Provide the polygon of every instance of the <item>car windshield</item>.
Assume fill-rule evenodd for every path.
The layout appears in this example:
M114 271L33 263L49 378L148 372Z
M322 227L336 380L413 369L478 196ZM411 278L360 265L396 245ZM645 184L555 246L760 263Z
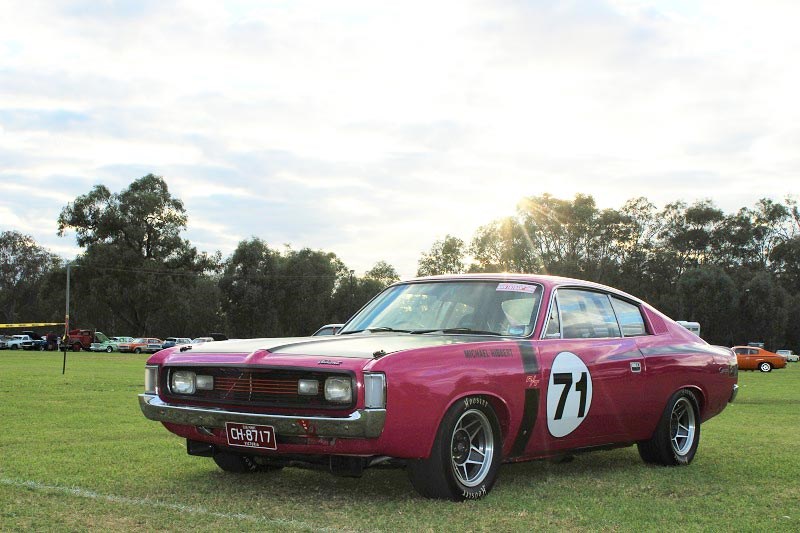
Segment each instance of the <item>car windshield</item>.
M535 284L477 280L443 281L414 282L391 287L376 297L363 309L340 331L340 335L364 332L397 331L420 334L430 333L477 334L513 336L526 336L532 333L541 297L541 288Z

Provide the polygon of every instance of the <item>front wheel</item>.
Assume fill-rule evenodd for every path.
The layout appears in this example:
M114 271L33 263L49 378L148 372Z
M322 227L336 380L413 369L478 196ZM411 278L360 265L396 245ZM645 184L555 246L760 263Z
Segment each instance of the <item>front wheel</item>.
M675 393L670 399L664 411L654 434L651 439L637 443L640 456L645 462L669 466L686 465L691 463L698 447L700 435L700 420L697 400L691 391L684 389Z
M424 497L457 501L482 498L490 491L496 479L501 459L502 444L500 427L495 413L488 401L480 397L471 397L460 400L447 411L439 427L430 456L426 459L409 461L408 472L411 484Z
M772 366L770 363L766 362L762 362L759 366L759 370L762 372L769 372L772 370Z
M107 346L105 351L108 353L112 353L113 349L111 346Z

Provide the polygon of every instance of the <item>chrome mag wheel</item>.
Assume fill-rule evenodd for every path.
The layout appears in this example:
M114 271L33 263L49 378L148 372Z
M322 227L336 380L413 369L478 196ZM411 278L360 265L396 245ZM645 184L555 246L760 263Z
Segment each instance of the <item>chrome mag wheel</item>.
M494 436L492 426L486 415L481 410L471 409L463 413L455 424L451 440L451 464L453 472L460 483L467 487L475 487L484 481L491 467L494 454Z
M695 440L696 422L695 411L689 399L685 397L681 397L675 403L672 410L670 424L671 445L675 454L682 456L686 455L691 449Z

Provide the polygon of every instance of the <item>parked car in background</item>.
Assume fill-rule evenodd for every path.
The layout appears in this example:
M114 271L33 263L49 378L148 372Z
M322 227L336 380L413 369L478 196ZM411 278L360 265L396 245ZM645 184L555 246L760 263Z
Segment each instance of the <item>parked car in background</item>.
M151 353L160 350L163 343L163 340L156 338L137 338L132 341L127 343L120 343L119 348L120 352L147 353Z
M145 366L145 392L138 397L143 414L186 440L189 455L210 457L223 471L245 473L305 463L324 467L333 473L355 477L372 465L404 466L416 491L427 497L460 500L481 498L491 490L502 463L568 455L576 451L637 445L643 461L663 465L689 465L697 451L702 423L722 412L737 394L737 360L731 349L712 346L639 299L604 285L565 278L527 275L483 274L430 277L394 284L377 295L334 336L308 338L235 340L169 348L149 358Z
M33 331L24 331L23 334L27 335L30 340L23 341L21 346L23 350L43 351L47 349L47 340L37 333Z
M769 372L774 368L780 369L786 367L787 361L783 356L777 354L756 346L734 346L732 349L736 354L739 367L740 370L759 370L762 372Z
M700 323L695 321L689 321L677 320L676 323L677 323L693 333L698 336L700 336Z
M785 357L788 363L789 362L797 362L800 358L799 354L794 354L792 350L777 350L776 352L777 354Z
M7 349L8 347L8 341L11 337L7 335L0 335L0 349Z
M188 338L174 337L167 337L161 347L163 349L182 344L188 344L192 343L192 339Z
M18 335L12 335L7 341L7 348L21 350L23 346L23 343L28 342L32 340L29 335L16 334Z
M107 336L101 332L88 329L73 329L68 332L68 339L67 344L73 352L74 351L89 350L92 343L99 343L106 342L109 340Z
M345 324L338 323L333 324L328 324L321 327L312 334L312 336L328 336L335 335L341 328Z
M199 344L207 342L212 342L215 340L211 337L197 337L190 342L193 344Z
M103 334L98 332L96 335L97 342L91 343L88 349L94 352L99 352L103 351L109 353L119 351L119 344L125 342L130 342L134 339L131 337L113 337L107 338Z

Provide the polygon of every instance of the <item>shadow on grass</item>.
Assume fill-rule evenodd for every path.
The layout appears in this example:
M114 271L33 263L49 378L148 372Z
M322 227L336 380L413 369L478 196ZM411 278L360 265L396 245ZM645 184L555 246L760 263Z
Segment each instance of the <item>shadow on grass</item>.
M171 486L193 487L196 495L226 494L233 497L251 498L255 495L262 495L282 501L301 505L342 502L350 504L371 503L378 501L393 501L424 500L414 491L404 468L375 468L366 470L361 478L347 478L334 476L323 470L288 467L276 472L258 472L250 474L232 474L221 471L209 460L208 467L184 473L177 472L160 488L169 491ZM502 465L499 474L500 483L504 486L522 488L540 486L556 478L568 483L571 478L600 478L610 471L630 471L633 465L641 465L634 448L578 454L572 462L557 464L544 460Z

